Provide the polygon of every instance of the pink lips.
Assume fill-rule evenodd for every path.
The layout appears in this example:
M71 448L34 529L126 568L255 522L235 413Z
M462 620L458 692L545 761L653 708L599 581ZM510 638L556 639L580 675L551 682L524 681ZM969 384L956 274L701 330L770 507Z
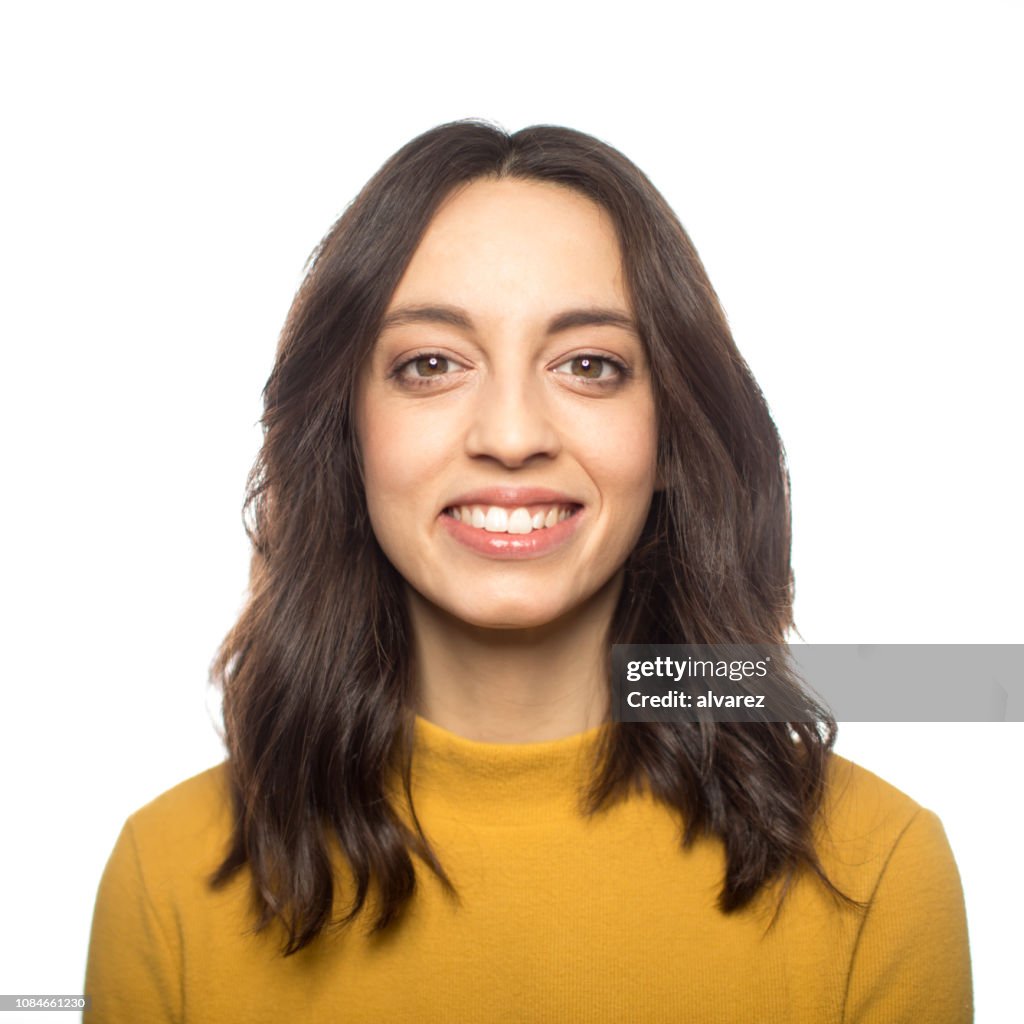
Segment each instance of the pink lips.
M525 507L531 504L548 504L577 505L582 504L578 498L546 488L536 487L499 487L482 488L464 493L449 500L445 507L472 505L505 507L506 508Z
M543 556L556 550L568 542L578 529L585 514L582 504L576 497L546 488L534 487L488 487L462 493L449 501L444 509L460 506L496 506L510 509L542 504L575 506L574 513L551 527L536 529L528 534L495 533L474 527L453 517L443 509L438 517L442 527L455 541L478 553L495 559L526 559Z

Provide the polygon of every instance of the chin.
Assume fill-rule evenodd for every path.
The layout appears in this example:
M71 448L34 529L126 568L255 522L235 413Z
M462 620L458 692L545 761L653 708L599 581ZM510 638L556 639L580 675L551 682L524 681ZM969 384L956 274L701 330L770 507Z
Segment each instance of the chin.
M535 600L498 600L490 601L483 599L468 605L449 606L447 610L455 617L469 625L480 628L501 630L534 629L544 626L558 619L569 610L565 607L540 604Z
M468 624L479 628L501 630L535 629L544 626L558 618L558 615L547 615L535 613L498 610L492 612L479 610L474 613L457 615L460 619Z

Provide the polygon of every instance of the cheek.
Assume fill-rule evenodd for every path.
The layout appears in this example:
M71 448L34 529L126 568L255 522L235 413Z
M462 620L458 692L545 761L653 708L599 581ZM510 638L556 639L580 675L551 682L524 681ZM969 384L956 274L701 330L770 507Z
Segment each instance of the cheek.
M657 430L653 408L644 404L603 420L598 428L580 435L580 441L587 453L586 458L603 490L610 493L632 495L646 500L648 491L653 491L657 469Z
M388 522L418 507L418 498L434 500L429 488L437 482L438 462L444 449L441 434L438 430L430 429L416 418L387 407L370 402L359 422L359 436L363 462L367 504L374 522Z
M415 483L415 460L412 453L402 445L400 438L395 438L385 431L373 435L363 447L367 498L371 506L381 498L391 498L397 494L406 493Z
M365 496L371 528L385 555L402 571L403 555L411 531L405 519L411 506L410 495L414 493L417 481L414 471L415 460L408 457L395 431L381 423L363 433L362 451L363 455Z

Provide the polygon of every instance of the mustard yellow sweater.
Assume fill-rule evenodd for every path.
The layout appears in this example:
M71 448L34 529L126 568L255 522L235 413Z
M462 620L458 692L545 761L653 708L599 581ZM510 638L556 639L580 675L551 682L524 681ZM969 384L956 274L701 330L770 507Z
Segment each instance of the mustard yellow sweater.
M720 843L708 839L683 852L678 819L648 797L635 796L588 821L576 810L575 793L601 728L557 741L513 745L473 742L418 718L413 795L423 828L462 898L455 906L431 872L416 861L418 885L413 904L395 933L367 939L364 919L287 959L279 956L280 930L251 935L247 871L218 893L204 884L223 856L231 824L225 765L206 771L164 794L128 818L99 885L84 989L93 998L86 1024L349 1022L615 1022L938 1024L972 1021L972 993L964 906L958 873L939 819L879 778L839 757L833 758L820 852L830 877L848 894L868 903L867 911L841 906L808 876L795 883L770 929L771 902L726 916L714 908L725 865Z

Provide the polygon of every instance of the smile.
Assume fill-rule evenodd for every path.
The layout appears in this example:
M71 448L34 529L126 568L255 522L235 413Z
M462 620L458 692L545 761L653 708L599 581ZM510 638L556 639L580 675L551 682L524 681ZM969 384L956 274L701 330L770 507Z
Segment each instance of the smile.
M470 505L446 507L436 520L449 538L463 548L490 559L507 560L532 559L553 556L572 544L587 516L587 510L580 504L548 504L511 507Z
M444 514L475 529L493 533L527 535L538 530L549 529L574 515L579 509L579 505L537 505L517 507L510 509L499 506L486 506L472 505L445 508Z

